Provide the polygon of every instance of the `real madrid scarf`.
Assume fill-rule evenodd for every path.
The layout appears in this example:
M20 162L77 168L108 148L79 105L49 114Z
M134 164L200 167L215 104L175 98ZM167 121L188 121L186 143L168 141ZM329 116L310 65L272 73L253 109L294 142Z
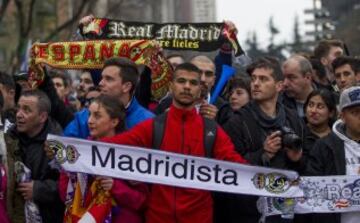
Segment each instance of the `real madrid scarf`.
M183 50L206 51L213 51L219 49L226 40L230 42L234 51L235 56L238 56L244 53L234 33L230 31L228 26L224 23L153 23L131 22L106 19L107 18L96 18L88 25L81 29L83 35L88 38L95 39L135 39L157 40L160 44L162 48L172 50Z
M82 172L118 178L172 186L251 195L266 196L258 201L259 209L263 216L294 213L327 213L360 211L360 181L358 176L329 176L299 177L296 172L291 171L244 165L216 160L137 147L111 144L50 135L48 137L50 146L55 152L55 157L66 171Z

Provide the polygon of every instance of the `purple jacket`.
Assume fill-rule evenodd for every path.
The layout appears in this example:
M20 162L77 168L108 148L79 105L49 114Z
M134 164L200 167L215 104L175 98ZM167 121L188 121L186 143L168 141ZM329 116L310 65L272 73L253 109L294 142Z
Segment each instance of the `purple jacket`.
M0 222L3 223L10 223L7 213L6 208L6 196L7 178L4 166L0 165Z

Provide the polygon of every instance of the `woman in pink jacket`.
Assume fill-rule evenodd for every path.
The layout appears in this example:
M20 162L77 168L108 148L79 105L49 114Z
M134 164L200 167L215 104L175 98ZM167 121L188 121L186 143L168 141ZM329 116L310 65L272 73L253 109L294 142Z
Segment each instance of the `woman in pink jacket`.
M86 213L78 212L79 208L74 208L75 204L78 200L76 197L77 191L81 186L76 186L81 182L87 182L87 190L81 190L90 193L93 188L101 188L105 194L109 194L111 198L111 209L104 219L102 217L100 222L127 223L140 223L144 221L143 212L145 208L146 200L148 193L147 185L138 182L116 179L100 176L92 176L81 174L76 174L62 173L59 182L59 187L60 195L67 207L65 215L65 222L77 222L81 220L88 222L99 222L99 219L93 219L93 216L99 215L95 212L89 219L87 215L92 212L88 209ZM112 97L101 95L92 101L89 107L90 114L88 122L91 138L93 140L97 140L103 137L108 137L113 136L125 129L125 107ZM86 206L86 202L90 203L94 196L89 195L84 193L82 204ZM92 185L96 180L98 185L97 187Z

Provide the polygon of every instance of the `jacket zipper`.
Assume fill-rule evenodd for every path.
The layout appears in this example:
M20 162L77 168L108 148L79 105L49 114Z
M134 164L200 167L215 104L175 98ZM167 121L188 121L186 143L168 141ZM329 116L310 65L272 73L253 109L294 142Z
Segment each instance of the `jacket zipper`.
M176 187L174 187L174 222L177 223L176 207Z
M185 115L183 115L182 118L182 133L181 142L182 140L181 145L181 154L184 154L184 141L185 125L184 127L185 123ZM177 221L176 208L176 187L174 187L174 218L175 222L179 222Z

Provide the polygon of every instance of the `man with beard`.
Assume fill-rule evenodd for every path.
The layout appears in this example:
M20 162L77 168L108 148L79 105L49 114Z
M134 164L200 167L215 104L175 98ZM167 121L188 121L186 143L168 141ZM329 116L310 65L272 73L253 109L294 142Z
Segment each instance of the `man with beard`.
M211 91L214 86L216 77L215 74L215 65L211 59L203 55L199 55L191 59L190 63L194 64L194 65L200 69L201 73L200 83L201 91L200 95L195 106L198 112L204 117L212 120L216 120L220 125L224 123L227 118L229 113L231 109L230 105L224 101L221 97L218 97L214 104L210 104ZM160 114L167 110L170 106L172 101L171 93L167 98L163 99L158 106L155 112L156 114Z
M304 132L304 126L297 116L296 112L286 107L278 101L279 94L282 90L284 77L279 63L275 58L269 57L264 57L250 64L247 71L251 78L250 88L252 100L236 113L225 123L224 128L234 143L237 151L253 165L301 171L305 168L302 157L302 150L301 145L283 145L283 139L285 136L284 127L302 139ZM257 197L253 196L239 195L229 195L225 194L218 197L218 202L217 219L221 222L231 223L239 222L239 219L244 222L258 222L260 217L256 207ZM282 222L278 218L273 221L266 219L266 222Z
M101 74L92 74L90 70L83 70L83 71L80 76L80 82L76 89L77 97L77 98L80 102L80 108L82 108L84 107L85 97L88 92L89 88L98 85L100 81L100 77L95 77L97 76L101 76Z
M218 98L214 105L210 104L211 93L210 93L215 83L215 65L212 60L205 56L200 55L192 58L190 62L199 68L201 72L201 81L200 79L201 92L197 107L199 109L199 113L205 117L211 119L218 118L216 116L219 110L224 106L225 102L220 98Z
M173 95L172 104L169 110L166 114L166 121L164 125L164 133L158 149L165 151L195 156L206 157L204 131L206 121L212 121L207 120L198 113L195 108L201 92L200 84L201 72L197 67L190 63L185 63L177 66L170 84L170 91ZM212 214L213 208L213 200L210 191L153 184L151 190L146 213L146 222L151 223L188 223L192 222L203 223L209 223L213 222ZM153 127L155 118L139 124L129 131L110 138L102 139L106 142L152 148L154 137ZM216 132L211 157L222 160L234 161L240 163L246 162L240 155L235 152L233 145L228 137L222 129L215 125Z

